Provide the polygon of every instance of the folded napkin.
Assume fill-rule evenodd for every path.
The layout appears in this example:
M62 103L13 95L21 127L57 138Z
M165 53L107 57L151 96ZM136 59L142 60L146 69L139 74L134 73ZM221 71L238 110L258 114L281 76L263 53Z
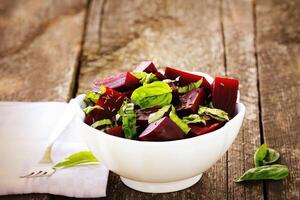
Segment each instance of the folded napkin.
M48 140L55 125L60 119L60 117L66 108L67 103L51 102L30 103L28 102L0 102L0 195L34 193L47 193L72 197L101 197L106 196L106 190L108 175L108 170L102 165L80 166L62 169L58 169L51 177L27 178L19 178L20 175L24 175L30 168L35 166L41 158L47 145ZM76 132L76 125L73 120L66 128L60 136L55 142L52 149L52 159L55 163L63 160L71 154L79 151L88 150L87 146L81 139L79 133Z

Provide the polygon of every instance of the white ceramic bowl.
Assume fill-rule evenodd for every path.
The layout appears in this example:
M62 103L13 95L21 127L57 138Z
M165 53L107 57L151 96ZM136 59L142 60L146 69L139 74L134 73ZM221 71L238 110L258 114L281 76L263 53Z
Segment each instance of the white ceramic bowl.
M229 148L236 137L242 124L245 112L245 106L241 103L236 103L236 110L237 114L221 128L217 130L204 135L187 139L172 141L161 142L139 141L125 139L109 135L93 128L85 124L82 118L78 118L77 129L81 134L92 152L108 169L121 176L123 183L133 189L144 192L161 193L181 190L189 187L198 182L201 177L203 172L207 170L220 159ZM85 106L83 102L83 95L76 97L81 107ZM211 83L212 78L205 75Z

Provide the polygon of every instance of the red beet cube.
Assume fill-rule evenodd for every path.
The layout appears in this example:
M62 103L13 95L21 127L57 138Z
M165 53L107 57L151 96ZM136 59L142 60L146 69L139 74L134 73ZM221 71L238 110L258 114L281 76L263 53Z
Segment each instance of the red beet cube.
M190 124L189 126L191 129L189 133L189 136L194 137L194 136L198 136L211 132L220 128L225 123L219 122L214 121L210 123L208 121L205 127L204 125L199 123L200 124Z
M154 64L150 61L145 61L141 62L135 69L134 72L141 72L152 73L154 74L158 72L157 69Z
M134 90L131 90L127 91L121 93L128 98L130 98L132 93L133 93Z
M180 86L184 86L194 82L196 82L203 78L203 80L202 85L206 88L210 90L211 88L211 86L209 82L202 76L198 75L183 71L170 67L166 67L165 70L165 76L169 79L173 79L173 80L180 76L179 83Z
M137 120L137 124L141 126L147 126L148 124L149 115L152 113L153 113L159 110L161 108L159 107L154 107L152 108L144 109L140 109L136 111Z
M160 72L156 72L155 74L158 79L161 80L167 79L167 77Z
M178 102L179 94L177 86L172 82L168 83L168 84L172 90L172 102L173 104L177 104Z
M181 116L188 115L193 113L197 113L199 106L200 105L204 105L207 95L207 94L204 88L203 87L190 91L187 93L179 97L179 103L176 107L177 109L177 113Z
M221 109L228 113L231 117L234 114L238 91L239 82L237 79L220 77L216 77L212 85L212 98L213 106L216 108Z
M116 91L110 88L106 87L106 92L102 95L100 97L96 104L100 106L104 109L96 109L92 110L86 117L84 122L90 125L99 120L104 119L109 119L116 115L120 108L122 104L125 97L123 94Z
M185 138L185 133L168 117L163 117L163 118L149 125L139 136L139 140L148 141L163 141L176 140Z
M124 72L112 77L94 83L95 86L94 86L96 90L102 85L104 85L111 88L117 90L115 91L123 92L128 90L133 89L139 86L140 84L140 83L139 79L134 76L129 72Z
M115 136L124 138L124 133L122 127L123 126L117 126L115 127L114 127L105 131L107 134Z

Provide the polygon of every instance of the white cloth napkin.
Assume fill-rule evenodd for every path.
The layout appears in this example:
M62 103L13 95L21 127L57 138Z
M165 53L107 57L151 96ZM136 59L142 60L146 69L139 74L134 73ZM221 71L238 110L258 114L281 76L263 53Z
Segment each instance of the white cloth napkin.
M18 178L23 175L40 160L47 144L51 131L66 108L67 103L51 102L30 103L26 102L0 102L0 195L34 193L47 193L72 197L101 197L106 196L106 190L108 175L108 171L103 165L83 166L61 169L57 170L55 174L50 177L30 178ZM72 153L88 149L76 131L76 126L71 121L71 123L53 145L52 152L52 159L55 163L61 161Z

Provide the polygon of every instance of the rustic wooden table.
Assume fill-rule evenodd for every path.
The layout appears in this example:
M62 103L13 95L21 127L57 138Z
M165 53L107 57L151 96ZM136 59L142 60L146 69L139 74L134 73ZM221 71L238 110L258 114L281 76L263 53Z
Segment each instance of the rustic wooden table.
M299 146L300 124L300 0L294 0L198 0L155 0L151 1L143 0L122 1L112 0L63 0L44 1L36 0L25 1L0 0L0 100L27 101L53 100L65 101L85 91L93 81L119 72L133 69L140 60L152 60L162 66L171 65L190 70L203 71L213 75L229 75L240 79L241 101L246 104L247 112L243 127L234 143L226 155L205 174L200 182L187 190L166 194L146 194L134 191L123 185L117 175L110 173L106 199L256 199L300 199L300 150ZM253 165L252 157L256 148L263 142L278 150L282 154L280 162L289 166L290 175L287 180L275 182L271 181L241 184L237 184L232 181ZM1 196L0 200L16 199L17 200L49 199L62 200L69 198L45 194L30 194L25 195Z

